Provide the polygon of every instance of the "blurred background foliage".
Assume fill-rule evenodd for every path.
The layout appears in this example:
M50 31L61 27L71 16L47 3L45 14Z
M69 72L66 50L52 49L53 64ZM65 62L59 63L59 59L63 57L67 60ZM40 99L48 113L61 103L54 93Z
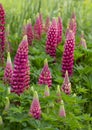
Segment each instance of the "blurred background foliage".
M92 31L91 27L92 21L92 0L58 0L0 0L4 7L6 11L6 14L7 24L10 24L11 34L15 34L18 33L18 37L21 33L21 30L24 19L28 19L31 18L33 24L35 20L35 18L38 12L41 12L43 14L44 20L48 14L51 18L53 17L57 17L58 15L58 13L60 13L62 18L64 27L64 32L67 26L67 23L70 17L73 10L75 10L77 19L78 28L77 32L77 36L79 36L82 29L85 33L85 34L87 41L92 41L92 36L91 38Z

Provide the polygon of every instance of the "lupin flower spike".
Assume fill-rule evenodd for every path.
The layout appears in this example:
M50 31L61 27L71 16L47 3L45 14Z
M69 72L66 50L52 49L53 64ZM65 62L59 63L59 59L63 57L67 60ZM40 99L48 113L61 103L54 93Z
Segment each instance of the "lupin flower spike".
M30 18L27 22L26 29L26 33L28 41L28 44L31 45L32 45L33 37L33 32L32 27L31 20Z
M57 87L57 91L56 94L57 92L57 96L61 96L60 85L58 85Z
M12 83L11 88L11 92L13 92L19 95L24 92L24 90L28 88L30 83L30 70L28 56L28 45L27 36L26 34L23 38L23 39L19 45L14 61L14 67L12 79L13 80Z
M46 53L50 55L51 57L56 58L56 54L57 40L57 36L58 32L56 19L54 18L53 17L52 23L49 28L48 30L46 44Z
M52 78L51 73L49 68L47 59L45 59L44 64L44 66L39 77L39 79L38 84L43 85L48 85L48 87L51 87L52 83Z
M3 64L4 62L4 57L5 43L5 11L1 3L0 4L0 64Z
M60 13L59 13L57 25L58 30L57 39L57 45L61 43L62 41L62 35L63 29L62 20L60 16Z
M42 35L43 28L42 21L42 15L40 14L41 15L37 14L36 23L35 21L34 28L34 39L40 40Z
M33 116L32 117L36 119L40 119L41 117L41 112L42 114L40 104L37 92L35 90L32 103L30 107L29 115Z
M61 96L60 86L58 84L56 93L57 97L56 102L61 102L62 99Z
M62 88L62 91L69 95L71 94L71 84L69 80L68 73L68 71L66 71L64 80L61 90Z
M50 91L48 85L46 85L45 88L44 95L45 97L50 96Z
M59 115L61 117L66 117L66 111L65 113L64 103L62 99L60 106Z
M51 23L50 20L49 12L47 10L47 15L45 23L43 28L44 32L46 32L47 33Z
M69 23L69 29L73 31L75 37L76 34L77 28L77 26L76 17L75 12L73 12Z
M7 60L6 67L4 71L4 80L6 84L7 82L10 86L12 82L12 79L13 69L10 55L10 52L8 52L7 55Z
M84 38L84 34L82 30L81 36L80 45L84 46L82 47L86 49L87 49L86 40Z
M69 30L66 37L66 42L65 42L63 55L62 62L62 76L65 77L66 69L68 72L69 76L72 76L73 74L74 58L74 53L75 43L75 39L74 34L72 30Z

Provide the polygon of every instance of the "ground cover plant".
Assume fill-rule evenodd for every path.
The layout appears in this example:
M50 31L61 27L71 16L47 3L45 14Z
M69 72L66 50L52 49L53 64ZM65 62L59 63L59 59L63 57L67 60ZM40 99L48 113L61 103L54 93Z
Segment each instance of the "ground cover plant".
M59 0L23 0L16 1L8 0L1 0L0 3L0 130L41 130L92 130L92 48L92 28L91 30L92 18L91 16L92 12L92 4L91 0L84 0L79 1L75 0L65 0L67 1Z

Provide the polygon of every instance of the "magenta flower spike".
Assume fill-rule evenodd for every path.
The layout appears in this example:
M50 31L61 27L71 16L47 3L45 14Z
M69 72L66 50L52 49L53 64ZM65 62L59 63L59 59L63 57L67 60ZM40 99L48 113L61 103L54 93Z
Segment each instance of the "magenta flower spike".
M66 111L65 113L64 103L62 99L60 106L59 115L61 117L66 117Z
M73 31L74 33L74 37L76 34L77 29L76 16L74 12L73 11L69 24L69 29Z
M12 79L11 92L13 92L19 95L24 92L24 90L28 88L29 86L30 81L29 79L29 75L30 71L28 57L28 45L27 36L26 34L23 38L23 39L19 45L14 61L14 67Z
M42 114L40 104L37 92L35 90L33 100L31 105L30 107L29 116L30 114L33 118L37 119L40 119L41 117L41 112Z
M10 55L10 52L8 52L7 55L7 60L6 67L4 71L4 80L6 84L7 82L10 86L12 82L12 79L13 69Z
M41 29L42 32L43 29L43 18L41 13L39 13L39 17Z
M26 33L28 40L28 44L31 45L32 45L33 37L33 32L31 23L31 19L30 18L27 22L26 29Z
M51 73L49 68L47 59L45 59L44 64L44 66L39 77L39 79L38 84L43 85L48 85L48 87L51 87L52 83L52 78Z
M34 25L34 39L40 40L42 35L42 29L43 31L42 24L42 18L40 14L40 16L38 15L36 19L36 21Z
M1 3L0 4L0 62L2 65L4 61L4 57L5 43L5 11Z
M60 16L58 18L57 27L58 25L58 30L57 41L57 45L61 43L62 41L62 35L63 29L62 20Z
M71 93L71 83L70 83L68 75L68 71L66 71L64 80L61 90L67 94L68 95L72 94Z
M48 31L47 35L46 48L46 53L50 55L51 57L56 58L56 54L57 40L57 34L58 32L57 27L57 23L55 19L54 20L53 18L52 23L49 28Z
M74 58L74 51L75 43L75 39L73 31L69 30L66 37L66 41L64 47L64 49L62 61L62 76L64 77L67 69L69 76L72 76L73 72Z
M46 21L44 27L44 32L46 32L47 33L50 26L50 18L51 17L47 16Z
M45 88L44 95L45 97L50 96L50 91L48 85L46 85Z

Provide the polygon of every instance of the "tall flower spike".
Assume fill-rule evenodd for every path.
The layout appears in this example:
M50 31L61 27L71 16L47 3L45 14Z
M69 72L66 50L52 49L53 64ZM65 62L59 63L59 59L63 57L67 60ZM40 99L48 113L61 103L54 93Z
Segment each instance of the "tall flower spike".
M58 30L57 41L57 45L61 43L62 41L62 35L63 29L62 20L60 16L59 15L57 24Z
M7 82L10 86L12 82L12 79L13 69L10 55L10 52L8 52L7 55L7 60L6 67L4 71L4 80L6 84Z
M52 23L49 28L47 35L46 48L46 53L50 55L51 57L56 58L56 53L57 39L57 32L58 34L57 27L57 23L55 19L54 20L53 18Z
M46 21L44 27L44 32L46 32L47 33L50 26L50 18L51 17L47 16Z
M39 16L39 15L38 13L35 24L34 25L34 39L40 40L41 39L42 31L43 30L42 27L42 23L41 18L43 17Z
M5 12L3 7L1 3L0 4L0 62L2 65L4 61L4 57L5 43Z
M66 111L65 113L64 103L62 99L60 106L59 115L61 117L66 117Z
M26 30L28 40L28 44L31 45L32 45L33 37L33 32L31 23L31 19L30 19L27 21Z
M42 15L43 14L39 13L39 17L41 29L42 32L43 29L43 20Z
M87 49L86 40L84 38L84 33L82 31L81 36L80 45L84 46L82 47L86 49Z
M76 16L74 12L73 12L71 17L69 25L69 29L73 31L74 33L74 37L76 35L77 25L76 20Z
M45 84L43 85L48 85L48 87L51 87L52 83L52 78L51 73L49 68L47 59L45 59L44 64L44 66L39 77L39 81L38 82L40 85Z
M65 42L63 55L62 62L62 75L64 78L66 70L68 71L69 76L72 76L73 72L74 58L74 54L75 40L74 33L70 30L69 30L66 37L66 42Z
M29 116L30 114L33 118L37 119L40 119L41 117L41 112L42 114L40 104L37 92L35 90L33 100L31 105L30 107Z
M66 72L63 84L61 90L62 88L62 91L69 95L71 94L71 84L69 80L68 73L68 71L66 71Z
M56 101L59 102L61 102L62 99L61 96L60 86L58 84L56 93L57 97Z
M45 96L50 96L50 91L48 85L45 86L44 96L47 97Z
M28 88L29 86L30 81L29 78L29 73L30 71L28 57L28 47L27 36L26 34L23 38L23 39L19 45L16 55L14 61L14 67L12 81L13 79L11 87L11 92L13 92L19 95L24 92L24 90Z

